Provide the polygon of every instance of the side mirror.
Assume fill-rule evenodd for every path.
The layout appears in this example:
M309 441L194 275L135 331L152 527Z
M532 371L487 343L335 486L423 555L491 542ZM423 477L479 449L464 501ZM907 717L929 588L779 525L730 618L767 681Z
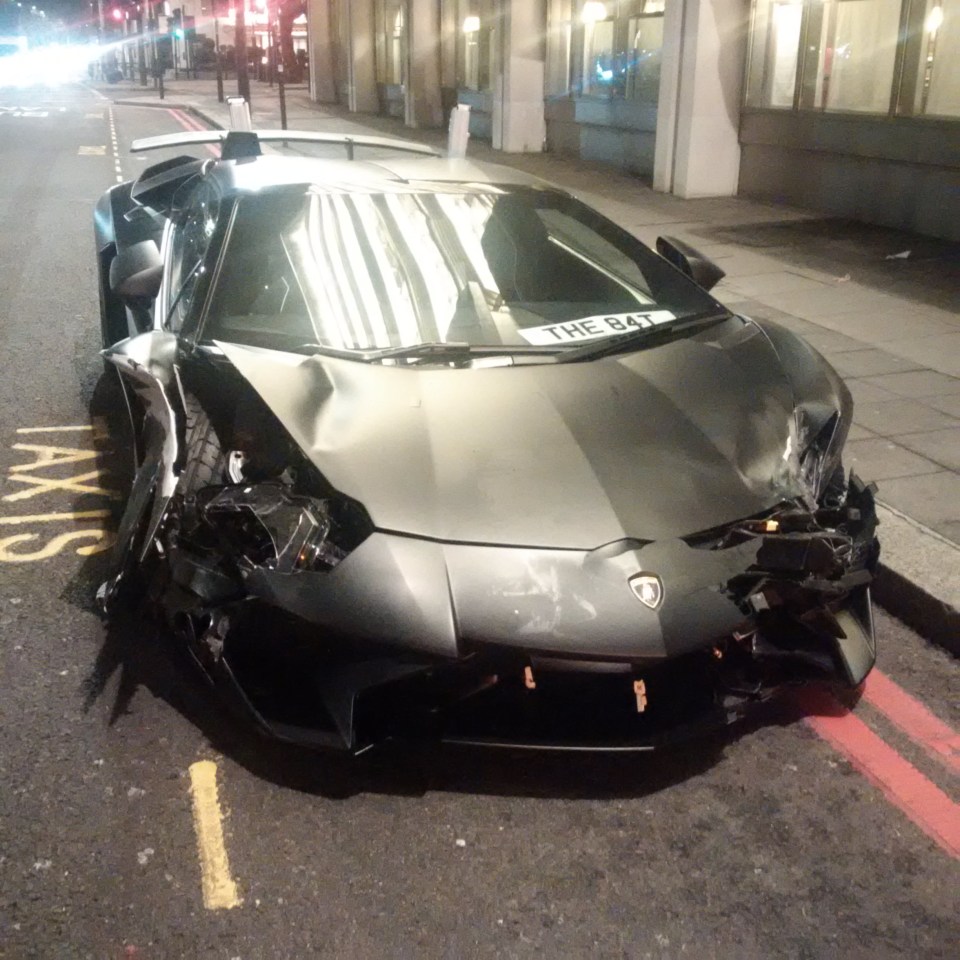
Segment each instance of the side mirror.
M159 292L162 278L162 260L156 243L152 240L145 240L121 249L110 264L109 281L111 290L120 298L155 298Z
M671 237L658 237L656 243L657 253L692 279L705 290L711 290L725 275L725 271L693 247L678 239Z

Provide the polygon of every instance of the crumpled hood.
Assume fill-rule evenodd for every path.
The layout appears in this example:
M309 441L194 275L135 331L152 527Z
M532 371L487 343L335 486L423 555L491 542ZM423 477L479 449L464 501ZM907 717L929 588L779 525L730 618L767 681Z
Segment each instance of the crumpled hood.
M799 479L793 395L775 351L758 327L736 318L699 335L643 351L590 362L463 369L386 366L318 356L302 356L223 343L217 345L274 412L298 444L335 488L363 503L377 528L448 541L588 550L619 539L657 540L687 535L755 514L804 491Z

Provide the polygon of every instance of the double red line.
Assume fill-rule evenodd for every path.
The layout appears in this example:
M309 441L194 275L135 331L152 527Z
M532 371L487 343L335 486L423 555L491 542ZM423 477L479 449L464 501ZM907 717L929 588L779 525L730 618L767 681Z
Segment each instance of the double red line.
M864 722L823 689L806 688L796 693L796 701L806 714L806 722L932 839L953 857L960 858L960 806L887 743ZM867 679L861 699L884 716L934 760L954 775L960 774L960 735L876 668Z
M186 129L196 131L205 131L209 129L208 127L185 111L177 108L168 108L167 112L179 123ZM219 158L220 151L218 146L211 144L206 144L205 147L213 156Z

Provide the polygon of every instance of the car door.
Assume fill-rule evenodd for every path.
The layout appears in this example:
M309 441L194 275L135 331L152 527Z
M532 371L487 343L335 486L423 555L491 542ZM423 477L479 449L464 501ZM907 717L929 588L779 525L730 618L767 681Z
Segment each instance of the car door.
M104 355L119 371L134 423L136 475L119 528L115 551L113 576L105 584L104 600L109 603L148 554L157 529L177 487L176 467L180 451L177 424L185 420L184 403L177 371L178 339L181 331L201 307L209 281L208 261L221 210L219 188L208 178L200 178L183 186L184 201L176 203L165 240L164 278L157 304L159 321L154 329L113 346ZM142 412L142 418L132 412Z

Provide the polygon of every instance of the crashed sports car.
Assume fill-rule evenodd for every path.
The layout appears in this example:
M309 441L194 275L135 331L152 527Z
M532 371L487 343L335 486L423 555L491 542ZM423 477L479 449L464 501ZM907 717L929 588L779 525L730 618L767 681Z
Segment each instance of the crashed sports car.
M105 192L95 214L104 358L120 375L132 424L136 472L102 599L107 612L131 601L158 615L168 636L264 731L283 740L358 753L388 740L429 737L465 743L577 749L646 749L710 722L733 719L786 684L825 681L855 689L875 663L870 584L878 553L873 487L845 474L841 458L853 411L850 393L822 356L783 326L734 314L706 292L724 273L678 239L660 238L655 251L563 190L511 169L450 158L408 142L277 131L208 131L137 141L134 151L219 143L219 159L178 155ZM315 144L333 144L334 158L304 155Z

